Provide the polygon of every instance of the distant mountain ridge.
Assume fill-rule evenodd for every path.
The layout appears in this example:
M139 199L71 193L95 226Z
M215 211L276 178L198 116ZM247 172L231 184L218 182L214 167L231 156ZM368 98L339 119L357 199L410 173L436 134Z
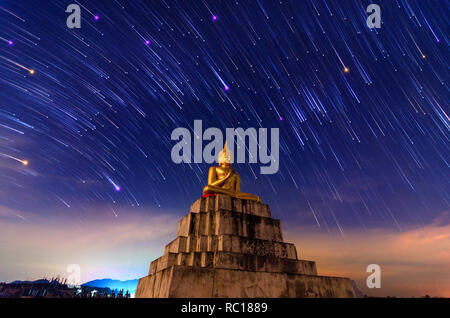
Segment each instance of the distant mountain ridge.
M82 286L102 288L110 288L111 290L115 290L119 291L123 289L125 293L127 290L132 294L134 294L138 283L138 279L127 280L121 281L123 280L118 280L107 278L104 279L98 279L86 282ZM25 281L17 280L13 281L8 284L25 284L29 283L40 284L61 284L61 282L55 280L41 279L32 281L24 280Z
M31 283L38 284L51 284L49 283L56 284L61 284L61 282L54 280L51 281L47 279L40 279L32 281L25 280L27 281L16 280L9 283L10 284L27 284Z
M121 290L123 289L125 293L128 290L131 294L135 293L138 282L138 279L126 280L124 281L107 278L103 279L98 279L87 282L81 285L84 286L102 288L109 288L112 290Z

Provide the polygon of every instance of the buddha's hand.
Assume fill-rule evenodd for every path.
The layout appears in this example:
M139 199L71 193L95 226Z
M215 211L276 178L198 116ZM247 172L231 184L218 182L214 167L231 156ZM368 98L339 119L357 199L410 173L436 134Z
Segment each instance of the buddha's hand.
M227 175L222 178L221 178L217 180L211 184L213 186L222 187L222 186L225 182L226 181L228 180L233 173L235 171L231 170L227 173Z
M225 179L229 178L234 172L234 168L233 170L230 170L226 176Z

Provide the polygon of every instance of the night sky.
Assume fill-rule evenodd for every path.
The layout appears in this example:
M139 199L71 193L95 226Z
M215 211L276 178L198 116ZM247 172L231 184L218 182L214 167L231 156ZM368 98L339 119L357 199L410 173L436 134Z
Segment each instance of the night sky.
M24 215L50 219L63 215L78 224L89 223L99 205L107 211L100 216L106 223L109 218L120 220L122 208L142 216L167 214L181 217L199 196L207 181L208 164L174 164L169 156L174 143L169 136L177 126L192 129L194 119L201 119L204 127L280 128L280 171L273 175L259 175L259 164L234 165L241 176L242 190L261 196L263 202L270 204L273 216L282 219L284 230L299 225L343 237L351 230L391 229L400 233L410 227L420 228L439 218L448 226L449 173L448 60L448 1L375 1L381 6L382 28L370 30L366 25L368 1L295 0L283 1L11 1L0 1L0 206L17 213L15 218L34 223ZM80 4L82 20L80 29L67 29L65 8L71 3Z

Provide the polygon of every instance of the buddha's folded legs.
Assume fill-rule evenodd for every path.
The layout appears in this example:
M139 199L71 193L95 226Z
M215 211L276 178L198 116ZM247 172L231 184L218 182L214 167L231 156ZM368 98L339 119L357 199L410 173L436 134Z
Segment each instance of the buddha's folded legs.
M240 199L249 200L254 201L261 202L261 200L259 196L250 194L250 193L237 192L234 196Z
M219 193L226 194L232 196L233 196L234 192L235 194L236 192L219 187L211 185L208 185L204 187L203 192L204 194L209 193Z
M204 194L209 193L224 194L241 199L254 201L261 202L261 200L259 196L253 195L249 193L240 192L236 192L231 190L228 190L223 188L210 185L208 185L204 187L203 192Z

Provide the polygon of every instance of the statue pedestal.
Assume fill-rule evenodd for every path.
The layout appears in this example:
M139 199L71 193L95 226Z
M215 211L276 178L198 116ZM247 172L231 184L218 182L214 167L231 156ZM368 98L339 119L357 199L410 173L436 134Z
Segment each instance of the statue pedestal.
M318 297L356 297L349 278L318 276L316 266L314 261L299 260L295 245L283 241L280 221L272 218L268 205L253 201L237 199L224 195L200 197L191 207L189 213L179 221L177 238L167 245L163 256L151 262L148 276L141 278L138 284L135 297L159 298L164 297L188 298L233 297L239 298Z

